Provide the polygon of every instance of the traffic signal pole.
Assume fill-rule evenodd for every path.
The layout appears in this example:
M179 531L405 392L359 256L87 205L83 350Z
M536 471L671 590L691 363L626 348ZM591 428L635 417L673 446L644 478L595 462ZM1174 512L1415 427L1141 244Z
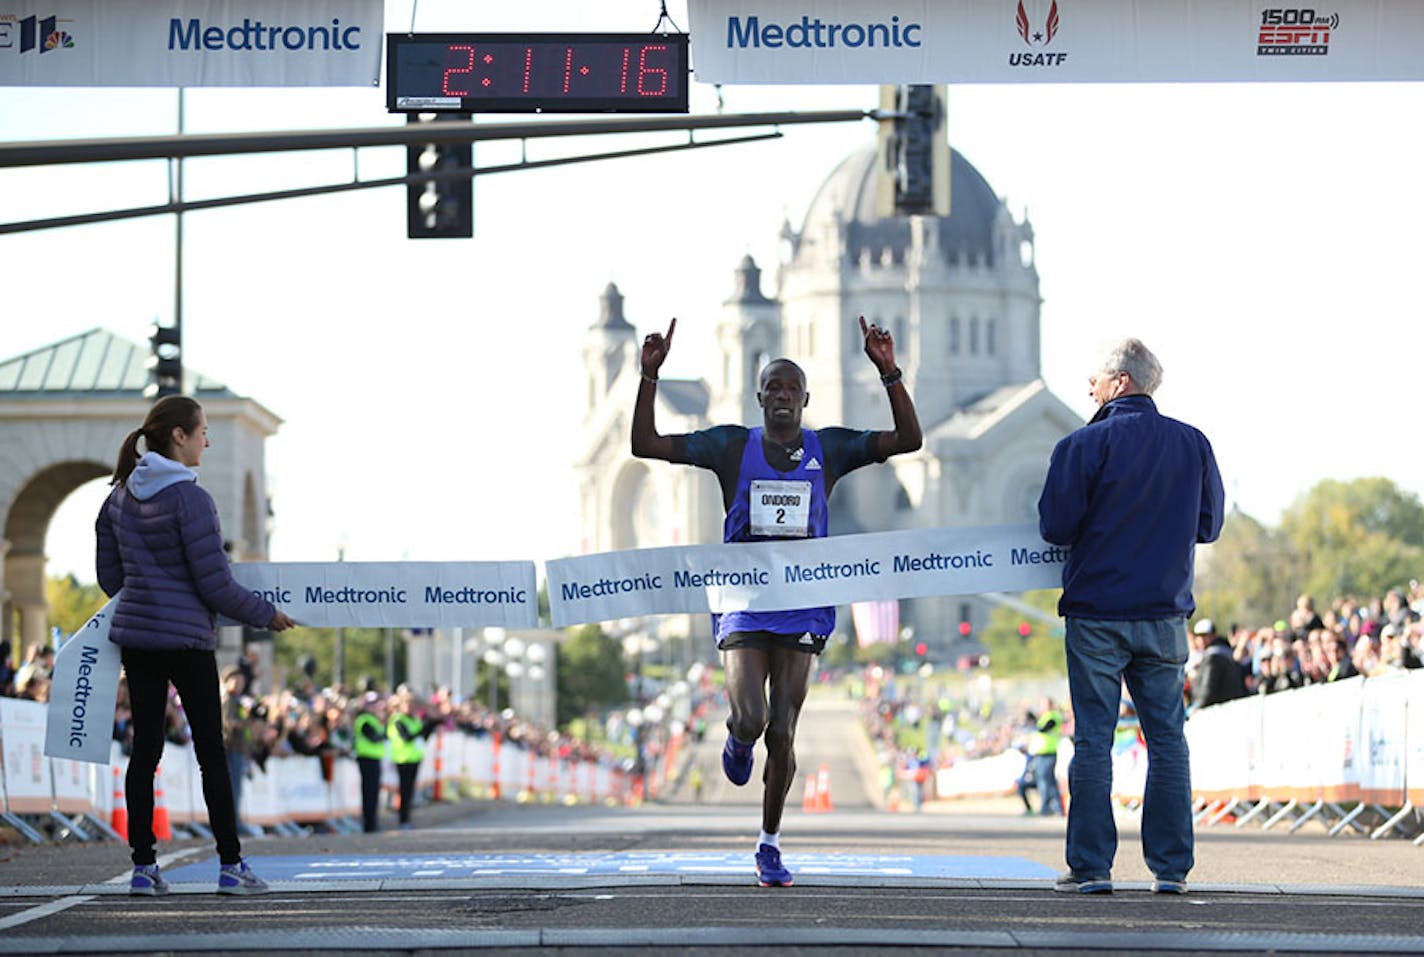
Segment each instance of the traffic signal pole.
M375 146L423 147L427 144L471 144L475 142L659 131L688 131L688 141L677 144L516 163L482 169L455 169L370 181L358 181L189 202L178 197L166 204L0 224L0 234L15 233L274 200L485 174L756 141L781 136L780 131L714 140L693 140L695 131L856 121L879 116L878 111L844 110L801 113L790 112L704 116L662 116L637 118L476 124L465 122L435 122L366 129L179 135L147 137L54 141L0 144L0 168L162 158L177 160L187 157Z

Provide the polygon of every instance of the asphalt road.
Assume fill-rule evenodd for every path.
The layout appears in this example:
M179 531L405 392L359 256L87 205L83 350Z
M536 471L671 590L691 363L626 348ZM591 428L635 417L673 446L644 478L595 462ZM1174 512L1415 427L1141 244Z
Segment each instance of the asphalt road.
M1191 893L1177 898L1150 894L1132 814L1121 815L1116 893L1100 898L1054 893L1050 876L1062 868L1062 820L1021 816L1014 800L930 805L921 814L881 812L866 787L868 749L847 704L816 699L803 718L798 747L803 772L830 768L834 811L806 813L795 788L783 829L783 851L798 880L792 888L759 888L751 873L752 852L759 824L759 762L750 785L735 789L719 775L720 735L711 735L697 755L706 779L700 804L684 786L659 803L631 809L475 803L418 808L416 831L245 840L244 851L275 888L269 895L235 900L210 893L216 867L211 845L191 840L160 847L176 893L152 900L127 897L128 849L115 845L0 846L0 953L224 952L269 954L308 951L383 953L478 949L481 953L699 954L704 953L981 953L1424 953L1424 849L1402 840L1327 835L1313 823L1295 834L1250 825L1201 827Z

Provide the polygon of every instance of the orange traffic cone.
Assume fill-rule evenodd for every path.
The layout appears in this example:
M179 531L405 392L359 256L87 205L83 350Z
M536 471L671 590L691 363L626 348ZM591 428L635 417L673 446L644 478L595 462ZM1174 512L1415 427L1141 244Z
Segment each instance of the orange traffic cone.
M159 840L173 840L173 834L163 791L161 772L161 765L155 770L154 795L154 802L152 828L155 838Z
M805 782L802 810L807 813L814 813L819 811L817 800L817 789L815 776L807 775Z
M833 810L830 791L830 778L828 765L822 763L816 776L816 787L815 798L817 810L821 812L829 812Z
M125 796L121 769L115 764L112 768L113 775L112 800L110 819L110 827L116 833L127 841L128 819Z

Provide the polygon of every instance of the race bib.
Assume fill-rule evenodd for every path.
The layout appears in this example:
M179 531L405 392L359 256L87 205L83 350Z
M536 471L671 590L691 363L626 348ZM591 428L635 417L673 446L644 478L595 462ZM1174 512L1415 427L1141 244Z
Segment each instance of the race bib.
M809 535L810 508L812 489L810 481L754 480L750 484L750 530L753 535L771 537L804 538Z

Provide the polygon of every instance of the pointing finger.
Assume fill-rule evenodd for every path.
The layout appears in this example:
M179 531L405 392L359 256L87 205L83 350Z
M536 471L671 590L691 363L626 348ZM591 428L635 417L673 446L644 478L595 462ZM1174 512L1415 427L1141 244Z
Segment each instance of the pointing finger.
M669 346L675 330L677 320L675 316L670 320L670 324L665 339Z
M869 336L869 328L863 315L859 317L859 324L863 336Z

